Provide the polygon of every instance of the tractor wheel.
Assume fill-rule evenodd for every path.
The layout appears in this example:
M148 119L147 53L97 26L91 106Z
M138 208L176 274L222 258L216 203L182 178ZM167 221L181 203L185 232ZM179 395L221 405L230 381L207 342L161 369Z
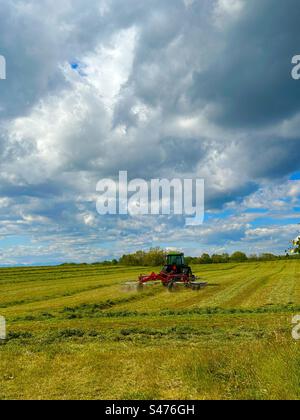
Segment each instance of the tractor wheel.
M141 283L140 282L137 286L137 291L140 292L144 290L144 285Z
M176 284L174 282L170 282L167 287L169 288L167 289L171 292L174 292L176 288Z

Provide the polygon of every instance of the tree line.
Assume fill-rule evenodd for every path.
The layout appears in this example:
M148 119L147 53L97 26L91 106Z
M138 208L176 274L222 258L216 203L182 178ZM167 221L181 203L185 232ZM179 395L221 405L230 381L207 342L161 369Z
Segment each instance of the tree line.
M228 263L232 262L237 263L262 261L274 261L284 259L300 258L298 255L291 256L287 254L280 256L269 253L264 253L259 255L253 254L248 256L245 252L237 251L230 255L229 253L217 254L212 254L204 253L198 257L186 257L185 260L188 265L195 264L213 264ZM160 248L153 248L148 251L137 251L136 253L124 255L120 258L119 263L120 265L133 266L159 266L164 265L165 261L166 252Z
M204 253L198 257L185 257L186 265L210 264L233 263L258 262L259 261L273 261L287 259L300 259L300 254L295 253L294 255L287 254L279 256L271 253L264 253L259 255L253 254L248 256L245 252L237 251L232 254L225 253L219 254L212 254ZM91 265L103 265L110 266L114 265L131 266L151 266L149 267L162 266L165 264L166 251L160 248L152 248L147 251L140 250L134 253L123 255L119 260L115 259L101 262L97 262ZM76 264L68 263L62 265L78 265Z

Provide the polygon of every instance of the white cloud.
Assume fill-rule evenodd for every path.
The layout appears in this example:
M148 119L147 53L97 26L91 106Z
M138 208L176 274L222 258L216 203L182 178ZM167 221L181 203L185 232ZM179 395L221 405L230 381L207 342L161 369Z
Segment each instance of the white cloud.
M1 42L11 70L0 96L0 182L0 237L15 235L29 237L28 254L36 258L35 246L42 246L41 255L55 254L55 246L48 246L47 241L63 244L59 259L94 256L99 245L97 234L106 242L120 241L123 251L168 241L180 243L194 243L186 248L200 250L251 247L255 237L272 234L271 227L265 231L251 229L260 216L246 213L248 209L266 210L270 227L276 218L289 219L299 201L299 184L287 182L289 175L299 169L299 149L298 145L299 111L296 99L284 103L284 113L277 112L276 101L255 101L265 88L271 98L275 88L262 87L261 75L255 66L242 66L240 74L233 74L234 64L243 58L244 46L237 41L251 32L248 47L260 45L273 33L271 22L257 28L254 34L244 24L263 20L261 14L271 6L270 0L246 2L241 0L197 1L183 0L153 0L146 2L113 0L91 1L88 10L83 0L67 1L57 4L47 0L20 2L5 0L0 21ZM130 178L175 177L200 177L206 180L206 206L211 218L200 229L185 229L182 220L173 218L111 219L99 219L95 209L95 187L99 178L117 176L119 170L128 170ZM215 116L232 111L231 98L241 114L234 114L233 124L226 124ZM242 124L249 105L254 116L259 116L251 126ZM265 239L259 246L281 250L279 241L272 245ZM26 260L26 246L21 245L16 261ZM275 108L275 123L262 119ZM13 260L13 249L2 257L2 262ZM283 39L290 41L289 32L283 27ZM248 98L239 104L239 96L246 93ZM230 214L222 217L223 206ZM100 255L113 254L112 248ZM286 240L291 228L284 230ZM276 25L276 33L281 31L281 25Z
M245 4L245 0L217 0L215 7L214 13L215 25L221 28L225 26L224 25L232 23L232 21L238 18L241 14L243 10Z

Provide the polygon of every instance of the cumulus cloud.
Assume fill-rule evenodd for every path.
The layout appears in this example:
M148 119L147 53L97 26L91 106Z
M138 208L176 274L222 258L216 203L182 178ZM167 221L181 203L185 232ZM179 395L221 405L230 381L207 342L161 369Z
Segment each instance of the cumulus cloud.
M26 259L26 248L31 256L35 247L42 247L41 254L46 261L96 259L99 248L99 259L116 254L118 247L125 251L155 244L169 245L165 238L171 228L173 245L199 252L205 248L222 249L246 248L262 232L268 233L279 214L290 215L298 205L299 187L288 182L291 173L299 171L300 85L291 78L291 57L297 53L299 33L299 8L296 0L283 1L274 8L274 1L208 0L157 0L141 2L135 0L92 0L88 5L82 0L69 0L59 4L44 0L37 2L4 0L0 20L0 53L6 57L8 79L0 83L0 247L5 248L0 259L2 264L13 261L13 250L6 238L14 237L20 252L17 263L33 261L34 257ZM181 218L145 218L134 220L115 217L101 218L96 213L96 183L100 177L117 177L119 170L128 170L130 178L185 177L203 177L206 182L206 207L208 214L205 226L187 230ZM269 219L263 221L257 216L240 217L249 209L266 209ZM267 223L266 230L259 231L256 223ZM60 243L59 256L50 243ZM272 250L280 252L280 244L276 242ZM287 241L288 228L283 231ZM271 245L267 240L261 248ZM114 248L117 239L120 245Z

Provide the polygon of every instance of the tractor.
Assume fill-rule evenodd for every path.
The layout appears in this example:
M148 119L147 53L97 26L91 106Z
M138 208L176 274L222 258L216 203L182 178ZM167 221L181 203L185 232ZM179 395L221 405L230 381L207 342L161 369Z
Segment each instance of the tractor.
M179 286L183 286L187 288L194 290L199 290L205 287L208 283L198 282L198 278L193 275L192 270L185 262L184 253L173 253L169 253L166 257L166 264L158 274L153 272L149 275L140 275L137 282L133 283L126 283L127 286L135 286L139 290L143 290L144 286L153 284L160 283L170 291L176 290Z

